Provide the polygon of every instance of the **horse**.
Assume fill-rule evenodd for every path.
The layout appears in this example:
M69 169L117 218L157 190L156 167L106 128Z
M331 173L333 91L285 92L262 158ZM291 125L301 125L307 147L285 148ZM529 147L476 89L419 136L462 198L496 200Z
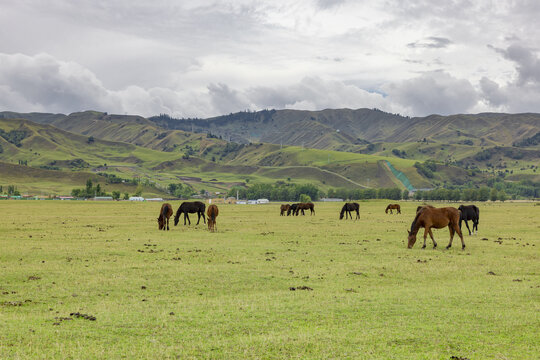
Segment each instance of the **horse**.
M199 201L194 202L183 202L178 209L175 215L174 224L176 226L182 213L184 213L184 225L186 225L186 217L190 226L191 224L189 217L187 213L198 213L198 220L197 225L199 224L201 216L206 224L205 211L205 204Z
M304 210L310 210L310 215L315 215L314 204L310 202L307 203L298 203L296 208L295 211L294 215L298 216L300 210L302 213L302 215L305 215Z
M386 209L385 211L386 215L390 209L390 214L394 213L391 211L393 210L397 210L397 214L401 214L401 209L399 204L389 204Z
M345 213L346 218L347 220L350 215L351 219L353 218L351 212L354 211L356 212L356 219L360 219L359 210L359 204L354 202L355 203L346 203L344 204L340 213L340 220L343 219Z
M408 248L411 249L414 245L416 241L416 235L421 227L425 227L423 250L426 246L426 240L428 233L433 241L433 248L437 248L437 244L434 238L431 230L432 228L439 229L448 226L450 233L450 241L446 248L447 249L451 248L454 233L457 233L461 240L462 245L462 249L465 249L465 245L461 231L459 227L460 211L454 207L436 208L430 206L426 206L418 211L411 225L411 229L408 233Z
M290 205L288 210L287 211L287 216L291 215L291 213L294 215L296 211L296 209L298 205L298 203L295 203Z
M169 230L169 219L173 214L173 210L172 206L168 203L164 203L161 208L158 218L157 217L159 231L160 230Z
M465 221L466 226L469 231L469 235L472 235L471 231L468 225L468 220L472 220L473 224L473 233L474 231L476 236L478 231L479 215L479 209L476 205L472 205L464 206L466 205L462 205L457 208L461 211L461 215L459 223L460 230L462 227L462 221ZM475 231L476 228L476 233Z
M282 204L280 208L280 216L284 216L285 213L287 213L290 207L290 205L288 204Z
M416 212L417 213L424 208L436 208L431 205L425 204L423 205L421 205L417 207Z
M218 217L219 212L218 207L213 204L208 207L207 213L208 219L208 230L212 232L217 231L216 220L217 215Z

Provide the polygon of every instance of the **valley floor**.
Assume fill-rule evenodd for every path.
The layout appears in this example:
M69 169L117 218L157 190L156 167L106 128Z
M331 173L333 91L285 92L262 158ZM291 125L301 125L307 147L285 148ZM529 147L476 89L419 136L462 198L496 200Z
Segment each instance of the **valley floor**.
M257 205L219 205L218 233L209 233L203 223L183 226L183 221L163 233L156 228L160 203L98 202L1 201L0 226L0 358L194 358L411 359L536 359L540 351L540 207L533 203L480 203L479 236L465 235L466 251L461 250L459 239L450 250L444 250L450 233L445 229L433 231L440 248L422 250L419 243L411 250L406 249L405 238L419 202L401 202L403 215L384 214L388 201L360 202L361 220L338 220L342 203L316 203L316 216L279 217L279 204Z

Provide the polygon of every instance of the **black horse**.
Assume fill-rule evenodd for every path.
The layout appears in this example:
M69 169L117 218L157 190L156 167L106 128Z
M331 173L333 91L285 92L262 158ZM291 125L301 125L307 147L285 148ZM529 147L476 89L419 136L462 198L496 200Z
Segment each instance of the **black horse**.
M178 209L175 215L174 221L174 225L176 226L182 213L184 213L184 225L186 225L186 217L190 226L191 223L189 218L188 213L198 213L198 220L197 225L198 225L201 217L201 215L206 225L205 210L206 207L205 204L199 201L193 202L183 202Z
M459 224L461 230L462 225L462 221L465 221L466 226L469 231L469 235L471 235L472 234L467 222L468 220L472 220L473 224L473 232L474 232L476 228L476 235L478 231L479 215L479 209L476 205L472 205L464 206L466 205L462 205L457 209L461 211L460 219Z
M350 215L351 219L353 218L351 212L354 211L356 212L356 219L360 219L359 210L359 204L357 203L346 203L342 208L340 215L340 219L343 219L345 213L345 215L347 220Z
M290 216L292 212L293 216L294 215L298 206L298 203L294 203L293 205L292 203L287 211L287 216Z

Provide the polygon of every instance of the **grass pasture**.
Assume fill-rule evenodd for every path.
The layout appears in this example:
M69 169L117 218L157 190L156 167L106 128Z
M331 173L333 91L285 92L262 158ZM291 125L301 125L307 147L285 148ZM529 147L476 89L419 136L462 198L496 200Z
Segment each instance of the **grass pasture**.
M433 231L440 248L421 250L420 239L412 250L406 249L406 234L418 203L402 202L402 215L385 215L386 201L361 202L361 220L353 221L338 220L341 203L316 203L316 216L279 217L279 204L259 205L219 205L218 233L209 233L204 225L182 226L182 222L167 233L156 230L160 203L37 201L0 201L0 358L135 358L282 359L449 359L453 356L471 359L537 359L540 352L540 207L532 203L480 204L479 236L465 236L466 250L462 252L459 238L451 250L444 250L449 237L446 229ZM73 312L96 317L96 321L77 316Z

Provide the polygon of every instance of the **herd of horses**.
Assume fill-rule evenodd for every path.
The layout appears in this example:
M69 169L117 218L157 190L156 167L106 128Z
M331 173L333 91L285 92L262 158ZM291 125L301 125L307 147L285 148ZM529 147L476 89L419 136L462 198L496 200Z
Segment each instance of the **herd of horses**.
M462 205L458 208L450 207L436 208L430 205L422 205L417 207L416 214L408 234L408 249L412 248L415 244L417 235L420 229L424 227L424 241L422 249L426 248L426 242L428 234L433 242L433 249L438 246L433 236L432 229L449 228L450 236L449 244L445 248L450 249L455 234L459 235L462 245L462 249L466 249L461 229L463 220L470 234L478 234L479 212L478 206L472 205ZM206 205L199 201L183 202L178 209L174 217L174 226L178 224L181 215L184 214L184 226L187 222L191 225L188 213L197 213L198 217L197 226L202 216L204 223L206 223L205 211ZM282 204L280 208L280 216L297 216L300 214L305 215L305 210L310 210L311 216L315 214L314 203L309 202L305 203ZM173 214L173 207L168 203L164 203L161 208L158 219L158 230L169 230L169 219ZM352 212L356 213L355 219L360 219L359 203L352 202L344 204L341 210L339 219L353 218ZM208 229L212 232L217 231L216 220L219 213L218 207L213 204L208 207L206 214L208 218ZM392 214L392 210L396 210L396 214L401 214L400 204L389 204L384 212ZM472 233L467 221L472 221Z
M184 225L186 225L186 219L190 226L191 222L188 213L197 213L198 217L197 225L199 224L201 216L205 224L207 224L205 214L206 205L202 202L198 201L193 202L183 202L177 210L174 219L174 225L176 226L179 222L181 214L184 214ZM169 220L173 213L173 207L168 203L164 203L161 208L157 221L159 230L169 230ZM208 207L206 214L208 218L208 227L209 231L213 232L217 230L216 219L219 213L219 208L213 204Z

